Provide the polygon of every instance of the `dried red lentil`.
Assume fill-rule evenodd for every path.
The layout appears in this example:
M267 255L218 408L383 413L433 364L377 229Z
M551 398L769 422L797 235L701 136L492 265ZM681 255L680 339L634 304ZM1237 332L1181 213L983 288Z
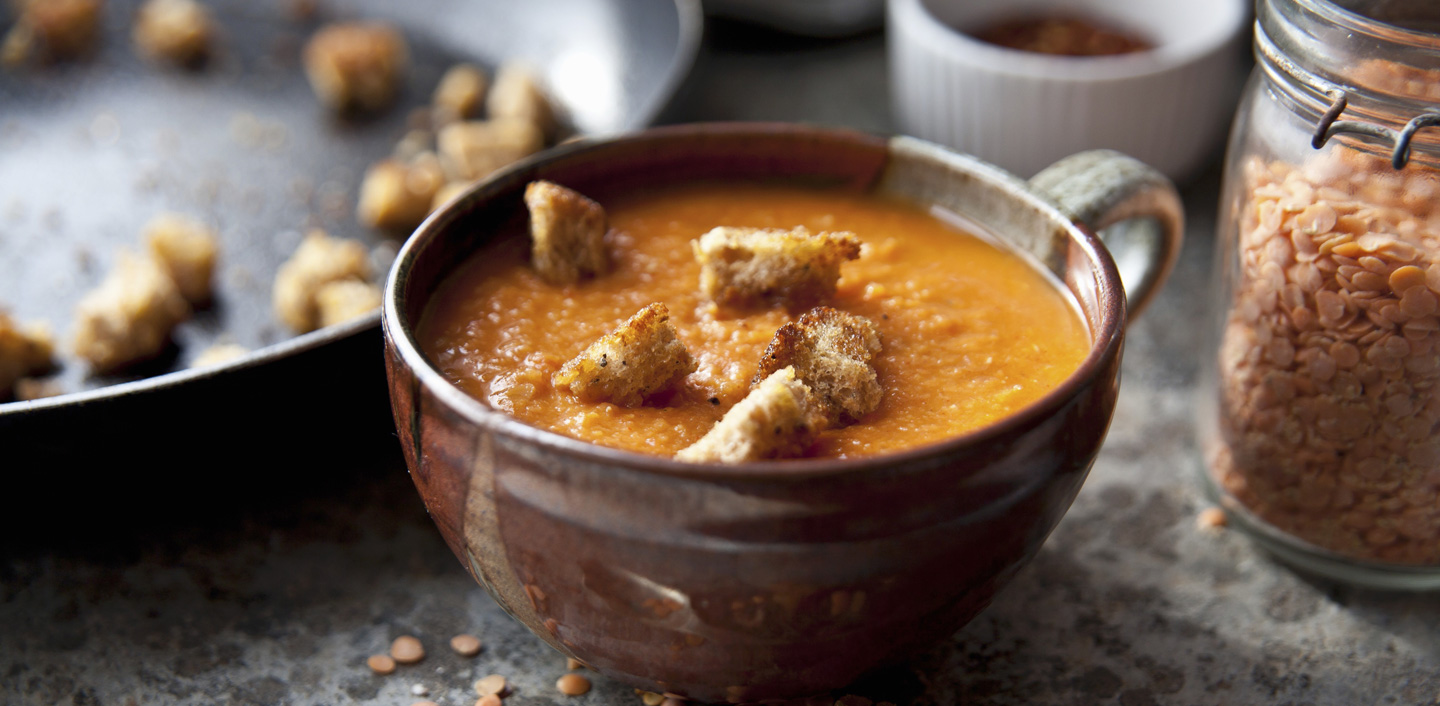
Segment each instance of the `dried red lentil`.
M587 693L591 688L591 684L589 680L583 676L574 673L562 675L557 681L556 684L557 689L563 694L567 696L577 696Z
M482 696L491 695L499 695L504 693L507 687L507 680L503 675L493 674L477 680L473 686L478 695Z
M1440 564L1440 339L1440 184L1423 170L1395 171L1382 159L1336 146L1300 167L1255 159L1244 165L1245 193L1239 219L1240 263L1219 358L1221 443L1209 451L1212 471L1223 490L1269 524L1311 544L1355 558L1410 564Z
M465 634L460 634L451 638L450 645L453 651L462 656L469 657L475 656L480 652L482 645L481 640L473 635Z
M1204 508L1197 516L1196 522L1198 529L1213 531L1221 529L1228 525L1228 517L1222 509L1217 507Z
M501 706L502 702L501 698L495 694L488 694L481 697L476 701L475 706Z
M425 655L425 650L419 639L408 635L396 638L392 643L390 649L390 655L398 664L412 664L421 661Z
M396 664L394 660L387 655L377 654L369 657L366 662L368 667L376 674L381 676L392 674L396 668Z

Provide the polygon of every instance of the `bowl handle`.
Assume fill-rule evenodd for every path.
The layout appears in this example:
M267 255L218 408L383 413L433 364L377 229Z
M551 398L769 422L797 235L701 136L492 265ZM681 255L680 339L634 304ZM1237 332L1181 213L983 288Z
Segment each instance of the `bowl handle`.
M1157 170L1133 158L1111 150L1091 150L1061 159L1032 178L1028 183L1057 206L1065 216L1099 234L1116 263L1126 294L1128 320L1133 321L1148 303L1174 267L1180 251L1184 226L1183 204L1173 183Z

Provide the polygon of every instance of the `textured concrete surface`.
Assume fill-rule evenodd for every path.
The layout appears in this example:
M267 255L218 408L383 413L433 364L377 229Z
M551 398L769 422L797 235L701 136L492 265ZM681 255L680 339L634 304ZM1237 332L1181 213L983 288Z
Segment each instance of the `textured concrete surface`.
M429 523L390 439L369 439L328 464L289 466L284 455L243 477L207 477L204 466L164 476L169 490L133 466L94 471L138 473L134 491L94 503L100 509L82 514L46 496L19 503L46 513L0 533L0 704L411 704L418 684L441 705L473 704L472 681L489 673L504 673L515 687L507 705L640 703L629 689L596 676L591 694L567 699L553 688L565 661L511 621L470 581ZM1192 229L1179 269L1167 289L1130 332L1120 403L1106 447L1074 506L1039 555L980 617L923 658L852 688L872 698L919 704L1312 704L1440 704L1440 602L1432 595L1361 591L1307 578L1278 565L1233 530L1209 533L1196 529L1195 516L1206 505L1195 481L1199 462L1192 430L1193 393L1216 198L1214 174L1186 190ZM877 129L886 127L883 56L878 36L833 45L737 42L722 34L675 117L810 119ZM424 639L430 654L423 662L377 678L363 660L406 632ZM486 642L480 656L461 659L445 645L457 632L473 632Z

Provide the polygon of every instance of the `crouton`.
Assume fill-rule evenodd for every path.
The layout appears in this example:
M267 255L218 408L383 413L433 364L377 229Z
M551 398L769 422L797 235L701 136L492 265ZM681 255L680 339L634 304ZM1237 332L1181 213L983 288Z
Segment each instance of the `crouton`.
M491 119L509 119L527 122L533 125L547 138L554 138L557 128L554 108L529 68L521 64L512 62L502 65L497 72L494 83L486 100L486 108Z
M365 315L379 308L382 301L382 293L378 286L370 283L352 279L345 279L324 284L316 290L315 298L318 314L318 322L321 327L333 325Z
M442 124L472 118L477 114L488 83L487 75L479 67L466 63L461 63L450 67L442 77L434 92L432 100L436 124Z
M473 182L459 181L451 181L442 186L436 193L432 201L431 208L432 212L440 208L464 192L471 186Z
M24 377L47 371L53 364L53 342L47 327L40 324L24 326L15 321L4 311L0 309L0 399L8 397L12 389L17 387Z
M555 284L568 284L576 282L584 275L599 275L608 271L609 263L604 244L604 236L607 229L607 215L599 204L577 192L547 181L534 181L526 187L525 201L530 214L530 228L532 239L532 265L546 281Z
M787 367L776 371L756 386L699 440L676 454L675 459L683 461L733 463L801 456L814 440L821 422L815 415L813 396L805 384L798 379L793 368Z
M790 230L718 227L706 233L691 245L702 268L700 284L702 293L718 303L730 305L752 305L777 299L795 305L814 303L833 296L843 262L860 256L860 243L851 232L812 234L803 227Z
M661 303L652 303L639 311L615 330L597 340L552 376L552 384L558 389L566 389L583 401L606 401L622 406L639 406L647 396L668 388L696 369L696 364L669 321L669 310Z
M213 29L208 9L195 0L147 0L138 11L132 33L132 38L140 52L151 59L168 61L178 65L194 65L203 61L209 53Z
M166 348L173 328L190 315L190 308L176 283L156 259L121 250L116 266L97 288L86 294L77 305L75 313L76 326L73 344L76 355L87 361L94 371L104 374L153 357Z
M16 65L33 56L45 61L69 59L86 54L93 48L102 10L102 0L26 0L15 3L18 15L16 21L0 46L0 64Z
M352 22L328 25L315 33L307 43L303 52L304 70L314 92L323 104L335 111L376 111L389 106L397 93L408 63L408 49L401 33L392 25L376 22Z
M535 126L525 121L501 119L451 123L440 129L437 135L437 147L446 176L453 181L473 181L486 177L493 172L542 149L544 145L543 135Z
M438 159L432 152L422 152L407 163L392 159L386 159L371 165L366 172L360 188L357 206L357 220L369 226L390 230L407 231L419 225L430 212L436 196L446 181Z
M145 227L145 238L149 251L175 282L182 296L191 304L198 304L211 300L213 271L218 251L217 235L204 224L181 215L168 213L153 218Z
M778 330L762 356L751 385L758 385L779 369L793 367L797 376L813 393L817 408L828 424L852 423L878 406L883 392L870 361L882 349L878 328L869 319L827 307L816 307Z
M290 259L283 263L277 272L272 295L275 312L280 319L298 333L308 332L320 325L320 314L316 296L321 287L328 283L348 279L367 280L371 272L366 248L359 242L331 237L322 230L313 230L305 238Z

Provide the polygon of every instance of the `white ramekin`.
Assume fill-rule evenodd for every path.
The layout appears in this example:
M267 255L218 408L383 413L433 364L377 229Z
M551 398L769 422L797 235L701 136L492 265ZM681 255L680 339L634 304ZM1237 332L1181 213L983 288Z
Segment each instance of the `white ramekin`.
M1111 148L1145 161L1180 182L1220 156L1244 69L1243 41L1249 37L1249 14L1244 0L889 0L887 25L893 107L901 131L954 147L1026 177L1079 150ZM1151 50L1116 56L1074 58L1019 51L985 43L964 34L1006 19L1053 15L1075 16L1134 32L1156 44Z

